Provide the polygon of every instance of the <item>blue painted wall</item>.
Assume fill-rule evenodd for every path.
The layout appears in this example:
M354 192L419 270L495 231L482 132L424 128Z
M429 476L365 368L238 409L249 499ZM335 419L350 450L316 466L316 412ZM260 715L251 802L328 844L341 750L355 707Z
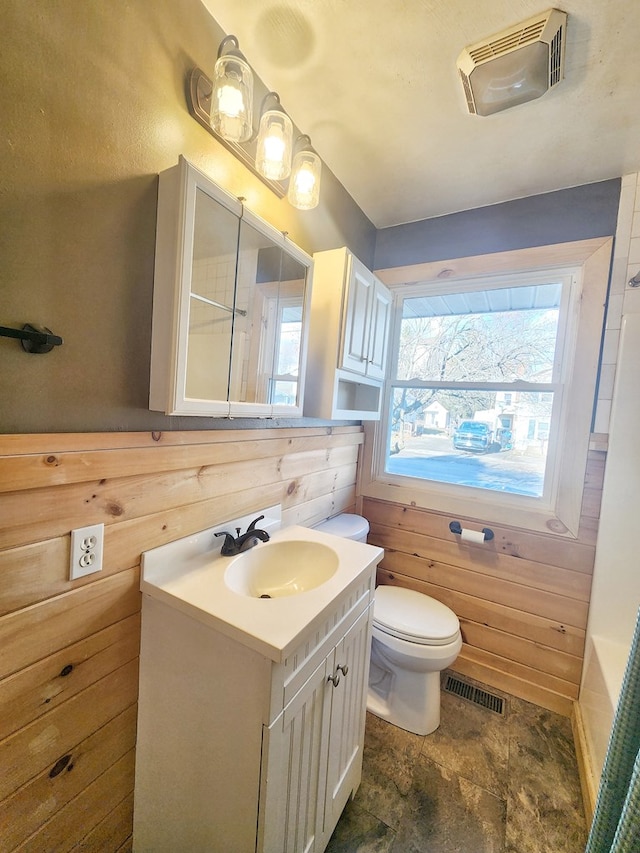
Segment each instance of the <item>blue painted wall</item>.
M557 243L615 235L621 184L621 178L605 181L539 195L384 229L377 231L374 264L377 270L420 263L507 251Z

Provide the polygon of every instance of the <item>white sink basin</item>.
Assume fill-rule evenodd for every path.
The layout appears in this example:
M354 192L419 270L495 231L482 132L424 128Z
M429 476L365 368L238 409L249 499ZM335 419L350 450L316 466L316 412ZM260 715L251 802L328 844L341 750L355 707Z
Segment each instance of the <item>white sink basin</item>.
M368 570L379 563L384 554L381 548L296 525L281 528L281 508L277 506L263 509L266 519L259 524L272 538L235 557L221 556L221 540L213 534L238 527L244 530L259 513L255 511L143 553L141 588L146 597L155 599L158 605L171 607L276 662L283 663L298 647L302 635L322 626L336 599L348 590L360 596L363 577L369 583ZM261 600L260 595L274 596L272 601Z
M241 595L257 598L270 599L296 595L316 588L331 578L339 567L339 556L332 548L314 541L288 540L286 541L272 541L257 545L233 559L226 569L224 575L225 584L232 590Z

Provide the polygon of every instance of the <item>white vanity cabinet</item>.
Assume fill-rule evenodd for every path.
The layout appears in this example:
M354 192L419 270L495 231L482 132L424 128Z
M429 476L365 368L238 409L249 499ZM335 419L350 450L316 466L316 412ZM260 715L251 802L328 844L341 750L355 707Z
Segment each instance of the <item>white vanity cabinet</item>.
M280 661L266 656L256 644L246 644L195 617L183 601L171 607L166 596L143 595L140 691L134 815L134 852L139 853L174 853L178 850L206 853L322 853L350 795L357 789L361 776L375 563L357 572L341 594L297 637Z
M364 730L363 704L368 676L370 639L370 607L366 607L345 635L271 725L265 729L261 789L263 796L259 813L258 851L323 851L350 795L360 783Z
M379 418L388 344L392 298L390 290L346 248L342 248L314 254L314 290L312 295L311 320L307 369L307 392L303 411L307 416L371 420Z
M153 307L149 408L171 415L250 417L301 416L312 259L284 236L181 157L177 165L161 173L159 179Z

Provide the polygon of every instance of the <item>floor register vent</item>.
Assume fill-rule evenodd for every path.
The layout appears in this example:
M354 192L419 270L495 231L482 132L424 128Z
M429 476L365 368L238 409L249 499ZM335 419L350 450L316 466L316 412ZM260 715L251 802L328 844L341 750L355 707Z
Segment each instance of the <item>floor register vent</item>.
M502 698L471 685L455 677L448 675L444 685L444 690L488 709L500 715L504 715L504 703Z

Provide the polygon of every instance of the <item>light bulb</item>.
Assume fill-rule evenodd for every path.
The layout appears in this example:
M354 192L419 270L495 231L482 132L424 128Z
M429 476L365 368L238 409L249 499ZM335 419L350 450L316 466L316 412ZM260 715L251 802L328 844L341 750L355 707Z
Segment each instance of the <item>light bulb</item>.
M297 173L295 177L295 184L296 192L302 194L302 193L307 194L311 192L315 183L315 178L311 170L305 165Z
M264 177L270 180L282 180L288 177L291 171L292 142L293 130L291 121L284 111L279 108L263 112L260 122L256 151L256 168Z
M289 202L298 209L307 210L315 208L319 202L319 193L321 170L321 160L313 150L303 149L296 154L293 162L292 177L289 184L288 195Z
M242 94L236 87L229 85L224 85L217 91L218 103L218 110L227 117L232 118L237 118L243 112L244 106Z
M265 140L264 144L266 157L270 160L281 161L285 148L285 143L281 127L276 126L271 129L270 135Z

